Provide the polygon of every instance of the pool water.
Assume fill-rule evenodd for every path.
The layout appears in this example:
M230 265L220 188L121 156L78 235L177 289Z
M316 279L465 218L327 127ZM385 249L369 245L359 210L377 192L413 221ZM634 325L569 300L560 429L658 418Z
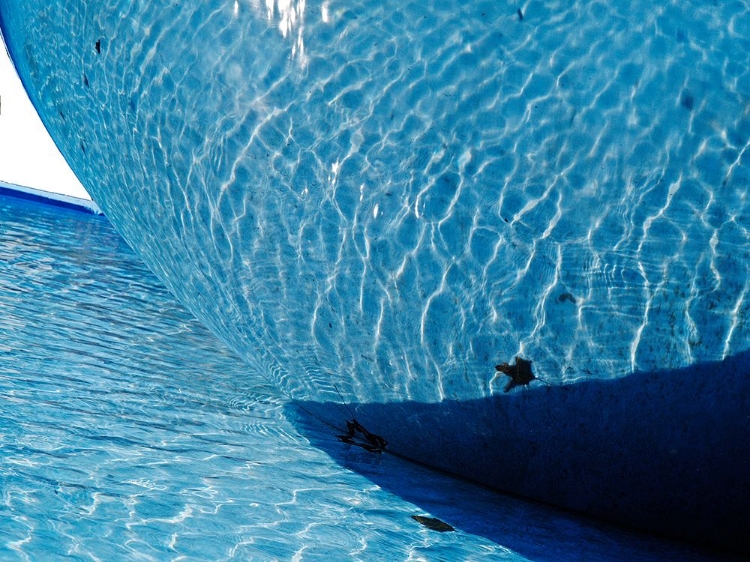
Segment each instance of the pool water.
M742 62L750 55L750 6L747 1L528 2L436 0L432 2L310 0L181 2L162 7L128 0L88 1L7 0L1 16L13 59L45 123L78 176L131 246L188 308L245 359L298 399L334 399L333 381L349 401L480 399L502 392L503 385L491 376L494 363L524 355L548 384L622 378L640 370L677 369L747 351L750 331L747 321L750 260L747 250L750 214L748 161L750 73Z
M102 217L0 196L0 534L0 557L4 560L293 560L670 560L721 559L717 555L615 529L504 496L403 461L389 454L378 455L338 442L332 430L297 409L265 379L229 351L171 296ZM455 527L455 532L438 533L417 523L411 515L435 516Z
M351 463L333 437L351 417L388 442L387 451L514 493L629 526L748 553L750 518L750 416L750 298L750 69L750 3L693 0L540 2L420 0L189 0L163 5L129 0L4 0L0 5L0 25L14 64L45 124L70 164L113 225L158 279L216 336L246 363L241 377L261 376L291 400L280 408L304 438L345 467ZM531 362L536 378L505 393L507 378L494 367L517 357ZM400 479L377 478L378 486L412 502Z

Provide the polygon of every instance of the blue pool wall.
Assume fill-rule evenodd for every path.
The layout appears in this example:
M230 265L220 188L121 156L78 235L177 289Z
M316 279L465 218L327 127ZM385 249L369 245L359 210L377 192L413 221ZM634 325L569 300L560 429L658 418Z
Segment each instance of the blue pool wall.
M598 515L608 505L607 518L696 540L688 527L633 515L637 506L663 514L676 505L712 531L701 540L716 545L741 544L725 514L743 524L749 515L732 500L748 477L746 457L734 455L736 443L747 442L745 353L749 346L748 157L750 75L741 63L750 52L746 3L603 4L529 3L521 19L512 3L292 3L288 11L206 2L153 7L124 2L99 7L83 1L59 3L9 0L0 7L0 25L17 69L43 121L73 169L122 235L181 301L248 362L300 403L323 404L316 415L341 426L340 402L351 403L370 429L387 437L393 452L505 489ZM627 478L645 467L659 473L676 459L682 475L715 474L717 458L733 464L715 480L717 508L705 511L695 495L668 486L659 494L648 481ZM663 395L649 385L647 425L657 447L643 448L635 435L613 440L627 418L640 419L640 403L627 380L661 380L661 372L681 375ZM503 425L504 412L524 403L527 419L547 420L537 397L548 397L547 410L559 413L571 389L581 387L568 418L588 420L589 431L576 433L571 421L550 427ZM506 396L494 365L519 355L532 361L539 380ZM530 470L530 487L513 475L537 457L536 448L559 452L570 472L566 477ZM687 373L721 374L724 361L736 366L739 387L732 397L696 383ZM732 441L717 443L710 430L697 429L692 408L706 411L707 400ZM484 438L496 448L491 454L450 455L450 451ZM685 449L673 445L672 425L688 427ZM589 437L596 456L587 460L576 452ZM501 454L504 441L517 442L516 458ZM610 485L621 502L599 497ZM678 416L660 427L659 411ZM573 481L592 482L588 496ZM425 440L423 428L438 435Z
M267 13L239 4L181 3L162 10L124 2L94 9L87 2L51 3L5 2L4 21L9 50L44 122L79 177L122 234L179 299L245 358L298 398L336 397L331 380L348 399L390 401L408 397L428 402L489 396L503 389L502 380L493 379L494 365L521 354L550 385L716 361L748 348L747 293L747 151L742 151L750 126L742 101L750 83L745 69L733 62L750 48L739 30L746 5L684 3L654 10L650 3L624 6L529 5L521 21L515 5L493 2L390 5L307 3L305 14ZM304 16L294 40L283 24ZM54 57L45 49L50 37L57 38Z
M53 206L96 215L103 215L103 213L96 203L92 201L80 198L50 192L0 181L0 195L14 198L38 202Z

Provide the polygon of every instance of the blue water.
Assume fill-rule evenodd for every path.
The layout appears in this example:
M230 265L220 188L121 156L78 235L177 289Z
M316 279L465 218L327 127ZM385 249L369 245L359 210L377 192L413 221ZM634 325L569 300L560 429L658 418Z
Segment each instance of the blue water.
M750 553L750 517L750 397L750 299L750 151L750 6L747 1L567 2L345 0L189 0L177 3L5 0L0 6L0 24L16 68L48 129L74 170L120 234L179 301L247 364L295 402L339 429L351 416L388 441L388 450L494 487L629 525ZM507 378L494 367L517 356L532 362L536 379L505 394Z
M502 393L502 381L492 377L494 363L525 355L548 384L624 377L632 373L719 360L750 348L746 310L750 261L747 250L750 210L747 198L750 76L742 62L750 53L748 2L627 2L532 2L520 21L514 2L429 2L180 2L164 7L126 0L106 3L12 0L3 11L14 58L47 125L81 180L121 233L181 301L248 361L298 398L334 399L333 380L348 399L370 401L469 399Z
M517 500L412 465L387 454L375 455L337 441L330 429L294 409L276 389L233 354L177 303L103 218L13 199L0 198L0 414L0 556L4 560L225 560L573 560L700 560L721 559L708 553L611 528ZM432 532L411 519L412 515L437 516L457 529L448 533ZM336 461L313 444L333 450Z

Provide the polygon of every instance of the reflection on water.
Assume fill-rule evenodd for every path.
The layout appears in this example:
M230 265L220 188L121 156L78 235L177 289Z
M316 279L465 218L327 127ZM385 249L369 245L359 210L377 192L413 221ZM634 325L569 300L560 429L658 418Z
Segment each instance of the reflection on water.
M306 65L307 61L305 54L304 33L306 11L306 0L266 0L263 6L260 0L251 0L253 8L260 12L264 12L269 21L276 24L281 35L292 43L291 57L296 59L302 68ZM328 14L327 3L321 9L322 20L327 22ZM235 17L239 12L239 3L235 0Z

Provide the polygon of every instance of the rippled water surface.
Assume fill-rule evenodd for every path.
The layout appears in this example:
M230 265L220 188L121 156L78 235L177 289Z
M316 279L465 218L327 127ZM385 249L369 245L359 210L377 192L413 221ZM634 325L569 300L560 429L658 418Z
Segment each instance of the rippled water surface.
M218 379L196 359L190 375L211 391L197 403L234 405L236 398L214 394L217 380L252 386L259 372L278 389L334 426L349 414L340 402L350 402L365 425L389 440L388 450L519 493L640 526L722 544L725 535L741 540L748 517L746 458L748 355L750 351L750 172L750 5L747 0L706 2L700 0L531 2L438 0L186 0L168 5L128 0L3 0L0 21L16 66L44 122L85 186L148 267L196 317L245 361L247 367L220 367ZM518 355L531 362L537 378L507 393L495 366ZM347 466L327 437L313 431L288 402L275 407L312 442ZM159 359L179 363L201 349L180 330L181 348ZM138 362L140 346L170 347L153 335L127 345L129 358ZM404 500L404 486L379 474L378 485ZM121 296L142 292L138 282L106 301L122 313ZM354 533L373 549L369 526ZM98 357L89 341L79 356ZM35 272L58 276L44 264ZM471 532L497 543L495 534Z
M183 302L238 352L299 398L334 399L333 380L348 399L436 401L484 397L500 391L491 366L519 354L529 358L548 384L623 377L631 373L715 361L748 349L749 207L750 71L750 10L747 2L527 2L342 2L334 0L147 3L114 0L102 3L9 0L5 25L18 35L12 49L22 75L39 97L36 104L75 170L126 238Z
M5 560L169 560L270 559L456 560L703 559L706 554L621 532L518 501L409 465L389 455L375 455L337 443L330 429L306 418L192 318L133 254L104 218L0 197L0 501L0 557ZM457 531L440 534L419 525L411 515L432 515L451 523ZM309 441L340 452L337 463Z

